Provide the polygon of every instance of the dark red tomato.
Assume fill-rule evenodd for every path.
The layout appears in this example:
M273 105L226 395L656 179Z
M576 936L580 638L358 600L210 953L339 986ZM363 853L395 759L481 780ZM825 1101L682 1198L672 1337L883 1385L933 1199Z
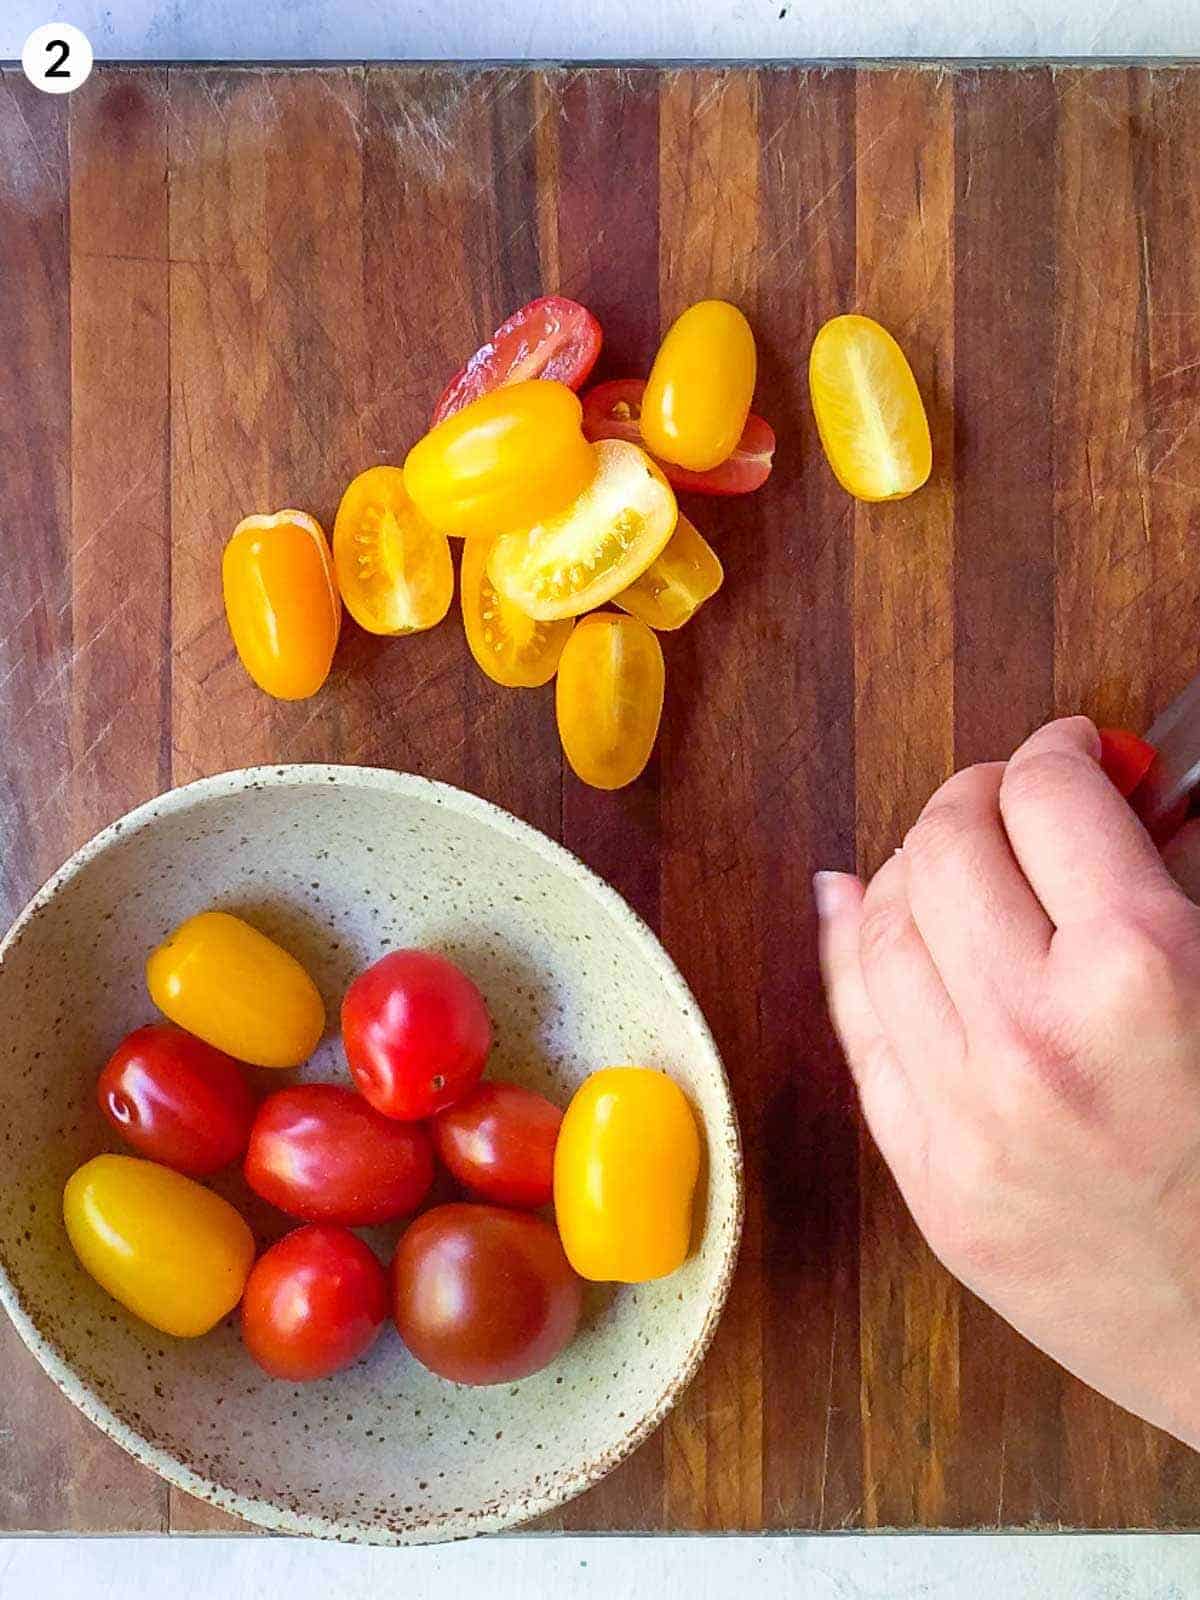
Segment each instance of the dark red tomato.
M380 1114L352 1089L328 1083L290 1087L269 1095L261 1104L250 1135L245 1164L245 1179L257 1194L287 1213L308 1220L364 1227L415 1212L431 1186L434 1170L432 1141L426 1127L400 1123Z
M1101 763L1103 770L1124 797L1130 796L1146 775L1155 757L1155 748L1134 733L1121 729L1099 729L1101 745Z
M363 1096L383 1115L405 1121L424 1119L458 1101L479 1079L491 1044L491 1026L484 1000L474 983L449 960L432 952L412 949L391 952L358 977L347 992L342 1007L343 1042L351 1072Z
M771 472L776 441L772 427L760 417L750 413L736 449L728 459L708 471L696 472L654 457L673 487L681 491L720 496L738 495L762 486ZM592 442L604 439L625 439L645 448L640 426L644 380L620 379L597 384L582 397L584 435Z
M430 1210L411 1224L399 1242L392 1266L393 1311L398 1331L413 1355L429 1369L452 1382L477 1385L516 1381L544 1368L574 1336L581 1308L582 1284L569 1265L554 1226L529 1213L487 1205L455 1203Z
M457 1104L439 1114L433 1124L438 1155L455 1179L472 1194L500 1205L535 1208L549 1203L552 1197L554 1152L563 1112L540 1094L511 1083L481 1082Z
M153 1023L133 1031L121 1042L100 1074L97 1097L103 1114L120 1135L144 1156L192 1176L207 1176L238 1158L245 1149L255 1114L255 1100L239 1064L225 1053L170 1023Z
M376 1340L388 1313L387 1274L371 1250L346 1228L329 1225L309 1225L292 1231L263 1253L251 1270L242 1298L242 1332L245 1345L256 1362L271 1376L297 1382L318 1379L339 1371L365 1353Z
M598 321L585 307L567 298L552 295L536 299L510 315L452 379L437 402L431 419L434 425L496 387L531 379L555 380L577 390L589 375L600 351L602 335Z

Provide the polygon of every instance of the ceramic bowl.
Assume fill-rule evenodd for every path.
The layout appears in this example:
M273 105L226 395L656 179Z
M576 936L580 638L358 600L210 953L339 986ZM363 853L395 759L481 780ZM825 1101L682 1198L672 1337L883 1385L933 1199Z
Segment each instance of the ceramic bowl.
M742 1205L739 1141L727 1080L700 1010L658 941L613 891L548 838L474 796L412 776L352 767L296 766L233 772L174 791L133 812L88 843L43 887L0 946L0 1013L6 1018L5 1130L0 1146L0 1296L25 1341L69 1399L122 1446L180 1488L276 1531L388 1543L454 1538L513 1524L552 1508L604 1475L654 1429L697 1369L724 1301L737 1251ZM416 944L441 949L471 973L487 997L497 1033L489 1074L527 1084L563 1103L590 1069L628 1061L666 1068L680 1081L702 1118L707 1142L697 1249L680 1272L653 1285L590 1289L583 1326L571 1346L545 1371L514 1385L473 1388L444 1383L409 1358L390 1324L365 1360L328 1380L301 1386L267 1379L242 1349L235 1316L202 1340L177 1341L143 1326L106 1296L78 1267L61 1225L61 1188L74 1167L100 1151L120 1148L95 1106L95 1077L118 1039L154 1015L142 981L145 954L183 918L212 905L237 911L298 955L320 985L333 1023L349 980L390 948ZM334 1026L310 1064L296 1073L260 1073L260 1085L348 1077ZM236 1171L214 1180L267 1241L293 1225L251 1197ZM366 1234L386 1259L399 1229Z

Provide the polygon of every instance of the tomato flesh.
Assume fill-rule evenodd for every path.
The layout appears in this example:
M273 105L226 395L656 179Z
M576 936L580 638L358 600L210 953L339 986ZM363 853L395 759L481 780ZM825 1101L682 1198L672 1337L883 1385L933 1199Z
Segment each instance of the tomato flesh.
M544 623L530 617L495 588L486 570L493 542L473 538L465 541L461 567L460 594L465 634L474 659L489 678L508 687L539 687L554 677L561 651L574 626L572 619Z
M1102 728L1099 732L1101 747L1100 763L1104 771L1123 797L1128 798L1138 787L1149 771L1156 754L1154 747L1136 734L1124 729Z
M342 1007L343 1043L352 1075L362 1095L381 1114L403 1121L423 1119L453 1104L478 1082L491 1046L491 1025L484 999L473 982L449 960L431 951L410 949L390 952L358 977L347 992Z
M716 593L723 581L723 569L715 552L691 522L681 512L669 543L646 571L616 597L614 603L657 631L674 631L688 621L704 603Z
M430 1190L434 1174L432 1141L424 1126L399 1122L381 1115L353 1090L336 1084L310 1084L284 1089L268 1096L261 1104L250 1135L244 1169L247 1182L258 1195L291 1215L307 1220L362 1226L378 1224L414 1212Z
M705 300L690 307L675 320L658 350L642 399L641 427L646 446L658 457L695 472L711 471L729 458L738 445L748 417L756 379L756 345L748 321L738 308L721 300Z
M368 1246L342 1226L308 1225L289 1233L261 1255L247 1279L242 1308L242 1336L250 1355L270 1376L295 1382L311 1381L329 1376L360 1358L375 1342L388 1315L389 1298L386 1272Z
M590 447L595 453L596 471L587 488L565 511L526 530L499 538L492 547L486 571L496 589L529 616L545 622L576 616L613 598L638 577L661 552L674 530L678 513L674 494L661 471L643 451L628 442L608 440Z
M821 441L834 475L849 494L866 501L882 501L907 497L927 482L933 461L928 421L914 374L901 348L889 332L871 318L847 314L828 321L815 337L810 358L810 392Z
M118 1134L143 1155L191 1176L204 1177L235 1161L245 1149L255 1114L255 1099L235 1059L172 1024L157 1023L132 1031L117 1047L100 1075L96 1092L101 1111Z
M770 476L776 442L774 431L761 417L751 413L732 453L720 465L703 472L692 471L649 452L675 490L715 496L728 496L751 492L761 486ZM646 384L642 379L615 379L598 384L583 394L583 430L588 440L621 439L645 446L641 426L642 405Z
M445 617L453 595L453 570L447 538L420 515L406 492L401 468L383 465L363 471L348 486L339 505L334 532L334 561L339 590L351 615L366 631L389 636L427 630Z
M560 1109L544 1097L517 1084L485 1081L450 1109L441 1112L434 1121L434 1138L439 1156L454 1178L471 1194L500 1205L533 1209L548 1204L552 1196L554 1150L563 1116Z
M648 625L633 616L601 612L586 618L577 626L561 656L556 685L556 716L562 748L575 774L591 786L604 789L620 788L636 779L648 763L657 735L664 697L665 671L661 646Z
M496 387L534 379L555 380L576 391L586 380L599 354L602 338L600 323L583 305L564 297L553 295L537 298L509 316L448 383L433 411L433 425Z
M327 679L339 636L341 611L329 548L320 525L307 513L289 509L270 515L252 515L239 523L225 549L222 562L222 584L227 621L238 656L251 679L270 696L285 700L305 699L316 693Z
M413 1356L436 1374L460 1384L481 1385L517 1381L542 1369L559 1354L576 1332L582 1301L582 1283L568 1263L554 1226L529 1213L490 1205L450 1204L430 1210L410 1225L398 1244L392 1267L393 1311L398 1332Z

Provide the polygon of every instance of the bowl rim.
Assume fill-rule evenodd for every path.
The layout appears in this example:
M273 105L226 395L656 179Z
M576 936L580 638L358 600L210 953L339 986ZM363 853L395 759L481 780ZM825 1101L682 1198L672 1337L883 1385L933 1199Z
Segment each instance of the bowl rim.
M729 1079L709 1025L690 988L657 935L617 891L561 843L496 804L450 784L402 771L337 763L273 763L233 769L172 788L125 813L79 847L32 896L0 940L0 966L29 923L64 886L107 849L163 817L220 796L263 787L305 787L321 784L376 790L420 799L494 826L564 872L626 926L660 974L674 1000L689 1013L716 1066L724 1103L724 1124L707 1132L710 1150L719 1140L732 1154L732 1220L706 1317L676 1374L657 1404L614 1446L546 1487L513 1496L502 1506L476 1511L454 1511L402 1528L299 1512L269 1497L244 1495L205 1477L135 1429L100 1398L40 1329L23 1303L0 1251L0 1301L25 1345L67 1398L118 1445L173 1486L272 1532L364 1544L397 1546L449 1541L516 1526L560 1506L601 1480L656 1430L698 1372L726 1302L738 1256L745 1214L745 1191L741 1136Z

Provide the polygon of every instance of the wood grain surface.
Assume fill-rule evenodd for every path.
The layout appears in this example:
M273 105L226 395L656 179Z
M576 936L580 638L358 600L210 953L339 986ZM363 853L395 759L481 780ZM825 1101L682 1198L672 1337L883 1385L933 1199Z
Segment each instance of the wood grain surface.
M809 877L817 866L875 868L953 766L1002 755L1051 713L1080 710L1138 727L1196 671L1200 478L1200 70L1164 69L486 69L356 68L101 68L70 98L42 96L14 69L0 70L0 853L0 891L8 915L99 825L173 784L253 761L338 760L408 769L473 789L561 839L610 880L659 931L705 1008L733 1079L745 1138L750 1200L739 1277L703 1373L663 1428L623 1468L545 1525L578 1530L1200 1526L1200 1458L1085 1392L952 1282L926 1251L861 1125L819 993ZM644 372L666 321L697 296L726 295L746 307L761 341L759 402L781 440L774 477L754 498L688 507L726 563L724 593L666 646L669 695L659 749L643 779L614 796L584 789L562 768L550 690L506 692L477 673L454 621L412 640L372 640L348 625L329 686L309 704L276 705L252 688L233 656L220 605L221 543L245 513L297 504L330 525L344 483L369 463L401 460L445 378L509 308L548 289L584 299L606 326L602 376ZM0 1528L20 1530L202 1530L237 1526L140 1469L68 1406L6 1327L0 1331ZM823 318L854 307L881 317L906 344L929 405L937 462L931 486L903 506L859 507L838 491L822 459L806 397L806 348Z

